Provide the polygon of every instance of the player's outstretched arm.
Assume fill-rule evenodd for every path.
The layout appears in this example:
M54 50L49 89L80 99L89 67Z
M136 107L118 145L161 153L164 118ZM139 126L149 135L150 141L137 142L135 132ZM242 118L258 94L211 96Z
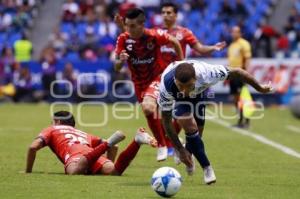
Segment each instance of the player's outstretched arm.
M191 47L197 52L201 54L207 54L211 53L215 51L219 51L226 47L226 43L224 40L223 42L219 42L213 45L204 45L199 42L198 42Z
M266 85L262 85L250 74L246 71L239 68L231 68L229 74L228 78L231 79L238 79L241 81L250 85L254 88L259 92L264 93L268 93L272 91L273 89L270 83Z
M169 40L173 45L175 49L176 53L181 61L182 59L183 61L184 57L183 50L182 49L179 41L174 37L170 35Z
M24 171L27 173L31 173L32 171L32 170L34 163L37 151L44 147L44 144L42 139L40 138L36 138L38 139L35 139L29 147L28 149L27 156L26 170Z

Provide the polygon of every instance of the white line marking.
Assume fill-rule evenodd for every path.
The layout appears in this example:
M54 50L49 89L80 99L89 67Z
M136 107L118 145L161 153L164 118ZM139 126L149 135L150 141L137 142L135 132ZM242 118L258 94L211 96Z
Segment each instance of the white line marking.
M286 128L291 131L296 133L300 133L300 128L297 127L292 125L286 125Z
M223 120L216 118L212 119L210 119L211 122L216 123L220 125L230 129L234 132L245 136L248 136L264 144L268 145L281 151L284 153L289 155L300 159L300 153L288 147L281 144L275 142L263 136L251 131L243 129L236 128L232 128L230 124L230 123L227 122Z

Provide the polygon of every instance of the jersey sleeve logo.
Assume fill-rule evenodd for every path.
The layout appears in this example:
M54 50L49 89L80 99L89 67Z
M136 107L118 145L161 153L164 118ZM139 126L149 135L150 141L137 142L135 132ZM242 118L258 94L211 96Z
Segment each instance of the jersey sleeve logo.
M161 29L157 29L158 36L159 34L161 36L165 34L165 31Z
M183 38L183 34L181 32L177 32L179 33L176 33L176 39L178 40L182 40Z

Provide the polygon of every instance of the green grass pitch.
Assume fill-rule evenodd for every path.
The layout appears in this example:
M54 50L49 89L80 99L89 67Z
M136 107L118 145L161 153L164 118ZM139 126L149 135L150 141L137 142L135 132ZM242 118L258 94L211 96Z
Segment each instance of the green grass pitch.
M43 128L50 124L50 106L45 104L32 105L24 104L19 105L7 104L0 104L0 199L6 199L10 198L47 199L60 198L65 199L72 198L119 199L151 199L160 198L150 187L151 174L158 168L164 166L170 166L176 168L181 174L183 178L183 186L174 198L181 199L191 198L198 199L250 199L257 198L296 199L300 197L300 159L295 158L267 145L261 143L249 137L233 133L231 129L223 127L207 120L203 138L206 145L206 150L217 175L217 183L211 186L203 185L203 172L197 164L196 173L191 177L186 174L183 165L176 166L171 158L164 162L155 162L156 151L147 146L142 147L136 158L121 177L109 176L68 176L64 175L63 165L58 161L48 148L43 149L38 153L32 174L26 174L19 172L24 170L27 147ZM126 117L129 113L118 107L118 112L113 113L112 105L106 110L101 106L88 106L75 106L71 107L77 119L81 110L80 119L82 123L100 123L105 119L109 120L103 127L87 126L76 126L80 129L105 138L117 129L121 129L127 134L127 138L119 146L119 153L131 141L137 128L141 126L148 127L139 109L136 114L132 113L137 118L127 119L114 119L113 114ZM292 125L300 129L300 120L293 118L287 109L270 108L265 111L263 119L252 121L251 131L260 134L269 139L300 152L300 134L289 130L286 125ZM232 107L226 107L224 112L233 113ZM109 115L104 116L105 110ZM234 119L227 122L233 123Z

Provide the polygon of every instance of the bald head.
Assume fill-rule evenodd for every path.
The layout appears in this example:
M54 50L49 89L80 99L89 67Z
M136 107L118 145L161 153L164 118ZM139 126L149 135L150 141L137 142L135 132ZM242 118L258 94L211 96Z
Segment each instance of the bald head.
M239 26L234 26L233 28L232 26L231 33L232 39L235 41L236 40L240 38L241 38L241 30Z

